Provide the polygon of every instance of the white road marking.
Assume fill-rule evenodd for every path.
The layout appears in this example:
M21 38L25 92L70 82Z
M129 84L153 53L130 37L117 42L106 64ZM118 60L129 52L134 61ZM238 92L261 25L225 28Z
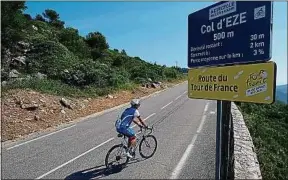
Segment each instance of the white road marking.
M195 142L197 138L198 134L195 134L193 137L192 141L191 142L188 146L181 158L175 169L173 170L172 175L170 178L171 179L178 179L178 177L181 171L185 164L185 163L189 156L191 152Z
M165 108L172 103L174 102L172 101L170 102L161 108L161 110Z
M205 123L206 115L203 115L201 119L201 121L199 127L197 129L197 133L200 133L203 127L204 121Z
M88 153L96 149L114 139L115 138L112 138L108 139L108 140L89 150L70 160L67 162L57 167L42 175L35 179L40 179L50 174L59 169L72 162ZM152 113L152 114L145 118L144 121L148 120L148 119L156 114L157 113ZM135 124L133 127L132 125L132 128L136 126Z
M57 167L42 175L36 178L37 179L41 179L46 176L54 172L70 163L76 160L92 151L115 139L116 138L111 138L106 141L102 143L97 146L92 148L85 152L72 159ZM65 130L73 127L77 125L75 123L74 125L62 129L36 138L22 143L9 148L6 150L11 149L20 146L27 143L32 142L36 140L41 139L45 137L47 137L51 135ZM144 119L144 121L145 121L156 114L155 112ZM172 103L173 101L169 103L164 107L160 109L163 109ZM188 91L185 91L182 95L186 93ZM195 137L195 139L194 142L196 139Z
M187 91L186 91L180 95L179 96L174 99L176 100L180 98L180 97L187 93Z
M208 109L209 102L205 105L203 115L199 126L196 133L193 137L192 141L191 142L188 146L181 158L174 170L172 172L170 179L178 179L178 177L180 174L183 168L184 167L187 160L192 151L194 144L198 136L198 135L201 131L203 127L204 121L205 123L206 116L205 114Z
M211 111L210 114L215 114L216 112L215 111Z
M183 94L179 95L179 96L175 98L175 100L179 99Z
M41 138L47 137L54 134L68 129L76 126L76 124L73 125L68 127L67 127L51 133L44 135L28 141L21 143L11 147L7 148L7 150L14 149L12 148L18 147L25 144L32 142L36 140L43 139Z
M152 114L145 118L144 121L145 121L156 114L157 113L152 113Z
M81 157L94 150L102 146L110 141L114 139L115 138L111 138L106 141L102 143L97 146L96 146L85 152L72 159L61 165L57 167L42 175L36 178L36 179L40 179L50 174L59 169L72 162Z
M208 109L208 104L210 103L207 103L204 108L204 113L206 113Z

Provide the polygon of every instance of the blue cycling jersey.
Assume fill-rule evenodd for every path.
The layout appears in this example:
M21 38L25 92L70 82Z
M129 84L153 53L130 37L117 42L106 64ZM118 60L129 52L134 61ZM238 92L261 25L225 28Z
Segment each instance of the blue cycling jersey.
M116 123L116 127L117 129L128 128L131 124L133 120L136 116L139 116L139 113L137 109L135 108L130 107L130 108L125 109L121 116L121 117Z

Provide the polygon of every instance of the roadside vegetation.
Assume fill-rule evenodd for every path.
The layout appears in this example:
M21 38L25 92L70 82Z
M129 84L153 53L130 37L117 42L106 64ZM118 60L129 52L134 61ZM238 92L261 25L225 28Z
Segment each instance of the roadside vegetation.
M279 102L275 102L274 104L270 105L257 104L247 103L236 103L242 112L247 126L249 130L253 140L254 145L256 149L256 153L258 158L263 179L277 179L282 180L287 179L288 175L288 110L288 106L283 103Z
M25 137L32 133L52 129L61 124L70 122L78 119L128 102L133 98L146 96L154 92L184 81L187 76L187 69L176 67L168 67L144 60L139 57L130 57L125 50L111 49L104 35L97 31L81 36L76 28L65 26L65 22L61 20L60 15L52 9L47 9L33 17L24 13L26 3L22 1L2 1L1 6L1 78L2 96L1 103L2 115L1 142Z
M168 67L154 63L147 62L138 57L130 57L124 50L110 49L107 41L104 35L97 31L88 33L85 37L80 36L78 30L72 27L65 27L65 22L61 20L60 15L55 11L51 9L46 9L42 14L38 14L34 17L22 12L26 9L25 2L17 1L14 2L6 1L1 2L2 9L1 54L1 73L2 91L18 88L28 88L47 93L65 96L101 96L122 89L133 89L140 84L144 84L148 82L170 82L182 80L186 78L181 68L177 67Z

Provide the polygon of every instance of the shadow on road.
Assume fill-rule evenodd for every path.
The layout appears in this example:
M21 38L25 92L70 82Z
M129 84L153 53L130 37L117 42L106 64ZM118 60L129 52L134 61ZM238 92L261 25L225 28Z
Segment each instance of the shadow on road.
M79 179L84 180L93 179L97 179L102 177L109 176L111 174L115 174L121 172L123 168L119 167L116 167L108 169L105 165L100 165L102 166L98 166L91 168L80 171L77 172L70 175L65 178L65 180L72 180Z
M106 166L105 165L101 165L99 166L98 166L80 171L74 173L66 177L65 180L72 180L79 179L83 180L98 179L103 177L108 176L112 174L116 174L122 171L124 168L117 166L113 168L106 168ZM146 160L144 159L136 159L128 162L128 165L131 164L137 163L138 162ZM124 167L127 168L127 167L128 166Z

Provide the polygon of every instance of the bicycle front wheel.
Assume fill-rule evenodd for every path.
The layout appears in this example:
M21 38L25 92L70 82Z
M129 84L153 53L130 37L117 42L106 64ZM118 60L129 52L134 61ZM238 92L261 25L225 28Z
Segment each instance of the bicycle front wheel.
M129 160L129 157L126 156L125 153L127 149L127 147L122 145L123 144L117 144L119 145L114 145L108 152L105 159L105 166L108 168L117 167L121 167L121 168L126 166Z
M155 154L157 147L157 141L155 137L156 136L150 135L148 135L144 137L141 141L139 147L139 152L141 156L141 157L145 158L149 158L153 156Z

